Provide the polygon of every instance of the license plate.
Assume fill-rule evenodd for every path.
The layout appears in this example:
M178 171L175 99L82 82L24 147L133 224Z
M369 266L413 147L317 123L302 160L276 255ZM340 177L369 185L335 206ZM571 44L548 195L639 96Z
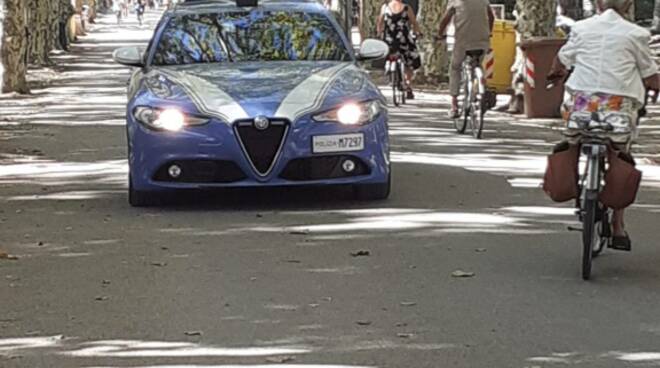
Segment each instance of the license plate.
M364 134L360 133L355 134L331 135L314 136L312 139L313 141L313 153L322 153L341 152L358 151L364 149Z

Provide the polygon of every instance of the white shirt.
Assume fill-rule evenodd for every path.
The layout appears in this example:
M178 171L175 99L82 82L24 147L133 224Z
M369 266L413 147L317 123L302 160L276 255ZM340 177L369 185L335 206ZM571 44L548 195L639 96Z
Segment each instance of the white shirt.
M645 90L642 79L652 76L658 72L658 67L653 59L649 45L651 35L647 30L627 21L614 10L610 9L600 15L578 22L573 26L568 42L559 52L560 61L568 68L574 67L574 71L566 85L569 91L579 91L591 93L602 93L633 98L643 103L645 96Z

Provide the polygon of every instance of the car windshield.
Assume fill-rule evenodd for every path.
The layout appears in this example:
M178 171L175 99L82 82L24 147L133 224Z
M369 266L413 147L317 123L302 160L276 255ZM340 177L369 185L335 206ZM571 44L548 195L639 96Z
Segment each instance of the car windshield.
M204 14L188 14L175 17L170 20L160 38L153 61L154 65L174 65L242 61L291 61L296 60L319 61L345 61L350 60L349 54L334 26L325 15L295 11L265 11L257 9L250 11Z

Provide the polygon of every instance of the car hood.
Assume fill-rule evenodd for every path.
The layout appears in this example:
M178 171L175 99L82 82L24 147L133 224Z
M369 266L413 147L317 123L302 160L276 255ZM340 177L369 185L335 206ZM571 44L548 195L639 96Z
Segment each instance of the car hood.
M346 101L377 99L383 98L379 91L369 80L364 72L353 63L347 62L267 62L255 63L251 62L218 64L203 64L173 67L160 67L152 69L143 77L145 89L162 103L172 102L192 104L200 113L217 117L229 122L261 115L295 121L305 114L332 108Z

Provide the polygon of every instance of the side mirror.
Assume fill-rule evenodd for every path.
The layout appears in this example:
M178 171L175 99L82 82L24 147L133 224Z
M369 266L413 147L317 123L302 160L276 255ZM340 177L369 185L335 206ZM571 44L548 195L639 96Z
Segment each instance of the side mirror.
M113 56L113 60L118 63L123 65L137 67L143 67L144 65L143 53L141 49L137 47L123 47L114 51Z
M389 46L384 42L380 40L374 39L366 39L362 44L359 51L358 56L358 60L362 61L371 60L375 60L385 58L389 53Z

